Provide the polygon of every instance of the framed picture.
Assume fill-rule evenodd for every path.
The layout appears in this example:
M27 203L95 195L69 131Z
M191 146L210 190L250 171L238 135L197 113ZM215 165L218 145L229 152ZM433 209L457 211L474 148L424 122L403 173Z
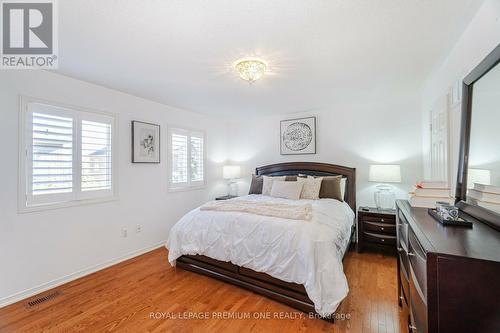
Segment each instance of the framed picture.
M309 117L305 118L291 119L281 121L280 136L280 151L281 155L316 154L316 117Z
M160 126L153 124L137 121L132 121L132 163L160 163Z

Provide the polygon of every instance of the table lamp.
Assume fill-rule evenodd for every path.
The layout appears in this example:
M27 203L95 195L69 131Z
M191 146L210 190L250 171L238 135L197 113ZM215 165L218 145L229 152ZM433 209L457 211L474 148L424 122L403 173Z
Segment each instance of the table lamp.
M226 165L224 166L223 167L223 179L227 179L228 189L228 196L232 195L231 194L231 189L232 185L236 183L235 179L240 178L240 166L232 165Z
M394 209L395 199L395 194L392 190L394 187L386 183L401 183L401 176L400 165L370 165L369 174L369 182L376 182L381 183L376 186L377 190L374 194L374 198L376 205L378 209Z

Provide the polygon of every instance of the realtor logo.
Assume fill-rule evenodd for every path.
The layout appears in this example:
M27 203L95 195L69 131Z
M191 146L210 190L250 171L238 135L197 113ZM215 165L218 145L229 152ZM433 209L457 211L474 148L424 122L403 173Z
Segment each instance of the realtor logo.
M55 0L35 0L27 1L1 0L1 15L2 21L1 28L2 45L0 69L53 69L57 68L57 26L56 7Z

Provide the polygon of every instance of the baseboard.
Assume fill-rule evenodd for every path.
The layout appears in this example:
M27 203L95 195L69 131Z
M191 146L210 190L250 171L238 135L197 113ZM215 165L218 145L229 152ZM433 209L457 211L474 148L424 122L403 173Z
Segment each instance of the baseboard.
M93 273L111 266L159 248L165 245L167 241L162 241L151 246L140 249L129 253L125 255L85 269L75 272L40 285L0 299L0 308L4 307L35 295L56 287Z

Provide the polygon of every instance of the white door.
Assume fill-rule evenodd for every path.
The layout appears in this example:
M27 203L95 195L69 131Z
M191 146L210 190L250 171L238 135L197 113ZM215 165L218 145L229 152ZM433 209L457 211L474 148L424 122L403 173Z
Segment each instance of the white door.
M449 151L448 144L449 121L448 123L449 101L449 96L447 95L437 101L432 109L430 114L431 142L431 157L430 161L431 171L431 176L432 180L441 181L449 181L448 176L448 155Z

